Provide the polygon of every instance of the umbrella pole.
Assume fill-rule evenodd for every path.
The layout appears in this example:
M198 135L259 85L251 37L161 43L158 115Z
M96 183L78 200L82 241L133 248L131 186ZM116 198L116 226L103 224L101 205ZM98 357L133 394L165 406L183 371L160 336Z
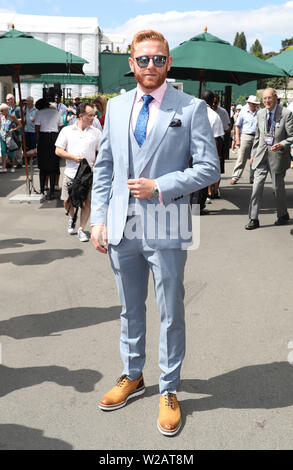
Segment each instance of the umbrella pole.
M20 78L19 73L20 67L21 66L17 65L15 66L16 72L16 79L18 87L20 106L21 117L22 137L22 142L24 158L25 166L26 183L26 187L28 195L30 195L31 191L29 173L27 158L26 153L26 143L25 139L24 122L24 116L22 104L21 88L20 83Z
M201 98L202 88L202 82L200 79L199 87L198 98Z
M205 74L205 70L204 69L200 69L200 76L199 87L198 98L201 98L202 92L202 83L204 79Z

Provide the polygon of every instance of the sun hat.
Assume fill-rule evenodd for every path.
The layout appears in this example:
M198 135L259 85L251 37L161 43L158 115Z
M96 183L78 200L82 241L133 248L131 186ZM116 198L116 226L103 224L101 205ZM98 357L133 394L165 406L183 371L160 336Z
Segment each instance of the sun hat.
M255 95L250 95L247 99L246 101L249 103L256 104L260 104L260 102Z

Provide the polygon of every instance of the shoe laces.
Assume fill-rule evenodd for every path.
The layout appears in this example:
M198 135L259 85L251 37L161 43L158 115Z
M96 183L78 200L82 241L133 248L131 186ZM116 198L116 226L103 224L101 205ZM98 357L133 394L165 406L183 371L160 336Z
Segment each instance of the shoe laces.
M170 393L168 393L164 396L165 398L165 406L170 407L173 409L175 408L175 405L174 394Z
M127 379L127 377L125 374L123 375L117 379L116 384L116 386L121 387L122 387Z

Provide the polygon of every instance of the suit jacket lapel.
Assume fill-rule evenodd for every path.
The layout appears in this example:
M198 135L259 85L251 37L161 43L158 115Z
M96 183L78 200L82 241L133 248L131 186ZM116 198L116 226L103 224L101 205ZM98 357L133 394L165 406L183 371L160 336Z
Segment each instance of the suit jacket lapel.
M258 113L259 117L259 129L261 134L264 134L266 129L267 123L267 119L266 108L263 108L265 109L261 109Z
M119 130L120 128L119 136L121 144L121 148L123 151L123 156L127 170L129 166L129 142L130 120L135 96L136 92L136 88L129 92L124 95L125 99L122 103L123 109L122 107L120 116L116 116L116 119L119 120Z
M156 123L150 133L148 137L142 146L141 151L143 154L141 159L142 163L139 172L140 175L148 163L155 153L162 140L175 113L178 106L179 100L177 91L174 90L172 86L168 84L166 91L159 110Z
M280 123L281 118L282 114L282 110L280 106L278 104L275 112L275 116L274 119L276 124L277 122Z

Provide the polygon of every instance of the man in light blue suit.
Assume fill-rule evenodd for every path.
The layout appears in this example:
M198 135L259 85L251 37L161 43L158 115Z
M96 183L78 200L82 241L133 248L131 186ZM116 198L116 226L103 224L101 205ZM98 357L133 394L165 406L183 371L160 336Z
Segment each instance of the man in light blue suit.
M145 361L145 328L147 287L150 268L153 275L157 302L161 320L159 359L161 374L159 381L160 397L160 408L157 426L161 433L168 436L176 435L181 425L181 414L176 394L180 379L180 371L185 351L184 289L183 282L187 248L191 243L191 217L189 203L189 194L220 180L220 171L216 147L207 116L206 103L176 90L165 80L172 63L166 39L158 32L149 30L137 33L133 40L129 65L138 83L136 89L109 100L101 146L94 170L91 218L92 231L91 238L96 249L103 253L109 253L122 305L120 351L124 368L121 376L114 387L102 397L98 406L103 410L114 410L126 405L128 399L143 394L145 389L142 373Z

